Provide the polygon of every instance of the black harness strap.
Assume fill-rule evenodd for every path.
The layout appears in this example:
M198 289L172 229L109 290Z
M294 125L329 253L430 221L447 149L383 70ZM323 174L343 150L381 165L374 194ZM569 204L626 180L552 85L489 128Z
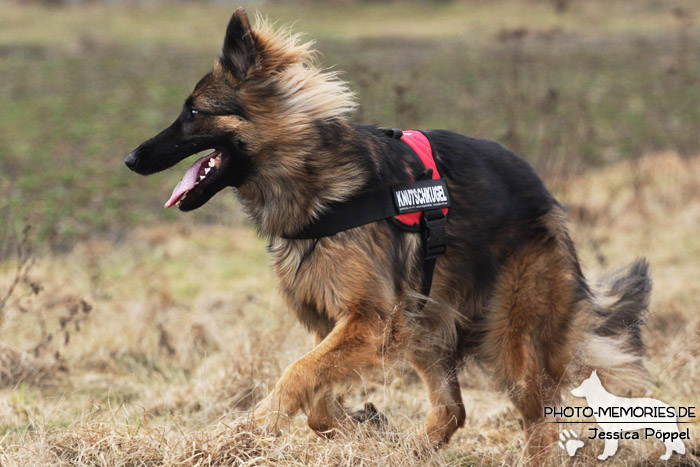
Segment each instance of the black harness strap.
M332 203L320 217L295 234L287 235L283 238L296 239L312 239L330 236L343 231L397 215L391 188L363 193L343 202Z
M445 226L447 218L441 209L435 209L424 212L421 218L423 255L422 273L423 272L421 293L428 298L430 293L435 265L438 257L446 252L447 246ZM422 309L425 304L425 300L422 300L420 308Z

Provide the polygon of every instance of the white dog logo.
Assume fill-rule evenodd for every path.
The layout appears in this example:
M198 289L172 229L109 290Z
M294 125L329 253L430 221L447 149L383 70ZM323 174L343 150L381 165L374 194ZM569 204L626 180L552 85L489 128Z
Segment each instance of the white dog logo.
M573 396L585 398L588 405L593 411L596 421L599 425L602 433L597 437L605 439L604 452L597 458L603 461L617 452L619 438L629 439L628 435L623 437L624 432L644 430L646 438L650 432L664 434L659 439L663 441L666 447L665 453L661 456L661 460L668 460L674 451L682 455L686 453L685 446L681 440L682 435L679 431L675 417L665 417L649 415L660 409L666 413L673 408L668 404L652 398L626 398L617 396L606 391L597 375L595 370L580 386L570 391ZM629 413L635 413L633 421L622 423L620 412Z

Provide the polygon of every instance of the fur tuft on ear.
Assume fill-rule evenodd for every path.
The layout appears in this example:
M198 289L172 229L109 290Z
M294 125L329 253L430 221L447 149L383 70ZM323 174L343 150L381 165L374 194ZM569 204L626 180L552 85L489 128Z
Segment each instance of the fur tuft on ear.
M244 9L240 6L233 14L228 24L224 41L221 63L239 80L244 81L248 75L249 71L256 65L257 55L247 15Z

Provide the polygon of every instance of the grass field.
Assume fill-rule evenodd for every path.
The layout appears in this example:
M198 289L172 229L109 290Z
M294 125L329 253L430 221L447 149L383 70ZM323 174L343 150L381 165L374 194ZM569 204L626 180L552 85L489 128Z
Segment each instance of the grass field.
M366 429L329 442L312 435L299 415L293 431L278 438L233 433L227 425L262 397L287 365L311 347L311 340L277 296L263 240L255 236L230 193L223 193L196 213L185 215L161 209L181 171L144 178L131 174L121 163L127 151L174 120L191 87L214 61L232 5L212 4L92 5L52 9L0 2L0 228L0 465L225 465L234 461L247 465L516 465L523 442L517 413L478 368L468 368L461 377L468 414L467 423L448 447L429 459L417 458L404 436L385 436ZM260 12L316 40L324 64L341 69L362 103L355 120L397 127L441 127L505 142L529 159L573 216L572 229L587 275L594 278L641 255L650 258L654 280L652 311L645 334L651 380L645 394L676 405L700 405L700 181L700 8L695 1L575 1L567 12L557 14L550 1L494 1L415 3L260 4ZM364 379L349 399L353 407L371 399L390 418L390 430L403 435L420 426L428 400L416 376L405 368L391 368L381 377ZM624 441L608 465L655 465L664 448L660 442ZM665 465L694 465L700 455L700 425L690 425L689 456L675 456ZM590 442L568 465L591 465L604 443Z

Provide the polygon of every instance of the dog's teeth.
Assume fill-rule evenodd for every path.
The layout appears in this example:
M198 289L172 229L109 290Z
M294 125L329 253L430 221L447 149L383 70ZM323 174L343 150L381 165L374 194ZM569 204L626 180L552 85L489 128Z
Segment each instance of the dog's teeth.
M200 181L204 179L205 177L205 175L200 175L199 181L200 179Z
M214 159L213 158L209 160L209 167L214 167L216 163Z
M206 169L205 167L204 173L205 175L209 173L211 170L211 168L207 167Z

